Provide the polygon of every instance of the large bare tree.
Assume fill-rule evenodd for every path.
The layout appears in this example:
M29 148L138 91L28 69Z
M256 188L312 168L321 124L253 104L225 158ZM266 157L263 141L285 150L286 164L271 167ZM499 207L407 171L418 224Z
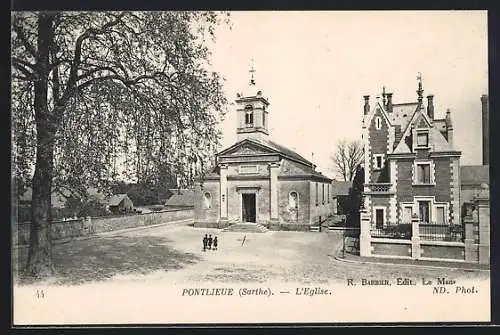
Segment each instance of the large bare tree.
M331 158L333 164L333 168L339 177L346 181L353 181L353 179L356 174L356 170L363 159L363 149L361 141L349 141L342 139L337 142L336 148L334 153Z
M204 166L216 150L220 137L217 125L224 115L226 102L222 89L222 78L211 70L207 42L214 37L214 29L227 15L210 12L14 12L11 16L13 159L13 174L20 190L32 185L32 217L30 242L25 274L36 279L54 274L51 253L51 191L64 186L81 193L90 186L105 190L109 183L119 177L121 165L127 177L155 182L163 175L178 176L180 181L189 181L193 164Z

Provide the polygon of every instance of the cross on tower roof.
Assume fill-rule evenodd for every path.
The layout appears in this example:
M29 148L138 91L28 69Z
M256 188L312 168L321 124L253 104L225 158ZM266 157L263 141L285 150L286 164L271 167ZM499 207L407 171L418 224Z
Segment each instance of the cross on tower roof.
M254 74L257 71L254 69L254 65L253 63L254 61L252 57L251 61L252 61L251 69L248 71L252 74L251 75L250 85L255 85Z

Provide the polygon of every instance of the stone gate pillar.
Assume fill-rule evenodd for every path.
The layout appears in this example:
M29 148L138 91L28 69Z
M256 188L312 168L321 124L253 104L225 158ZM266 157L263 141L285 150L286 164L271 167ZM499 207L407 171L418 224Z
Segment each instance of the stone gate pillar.
M223 222L227 222L228 218L228 212L227 185L227 177L228 165L224 164L222 164L218 167L220 167L220 221Z
M371 219L368 210L363 208L360 211L360 256L365 257L371 257Z
M278 178L280 163L271 163L270 166L270 218L271 222L279 222L278 199Z
M421 255L421 252L419 228L420 221L418 216L415 213L412 217L412 228L411 249L411 255L412 259L419 259Z
M478 212L479 230L479 263L484 264L490 264L490 213L489 190L489 186L483 183L481 191L475 199L476 204L476 208Z

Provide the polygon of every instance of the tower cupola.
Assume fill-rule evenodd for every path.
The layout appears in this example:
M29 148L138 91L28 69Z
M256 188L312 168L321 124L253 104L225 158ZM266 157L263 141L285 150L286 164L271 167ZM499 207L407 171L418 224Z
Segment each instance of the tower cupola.
M252 63L252 66L250 70L251 76L248 86L244 90L244 92L238 93L235 101L237 106L238 123L237 130L237 140L240 141L246 138L252 138L257 139L269 136L268 125L268 112L267 108L269 104L268 100L263 96L262 91L257 88L254 76L255 70Z

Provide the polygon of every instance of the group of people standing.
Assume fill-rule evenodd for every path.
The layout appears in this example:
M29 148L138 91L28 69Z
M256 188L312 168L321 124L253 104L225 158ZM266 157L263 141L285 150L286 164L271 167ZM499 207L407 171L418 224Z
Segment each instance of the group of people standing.
M207 249L212 250L217 250L218 244L217 236L216 235L213 239L211 235L211 234L207 236L207 234L205 234L205 235L203 238L203 251L206 251Z

